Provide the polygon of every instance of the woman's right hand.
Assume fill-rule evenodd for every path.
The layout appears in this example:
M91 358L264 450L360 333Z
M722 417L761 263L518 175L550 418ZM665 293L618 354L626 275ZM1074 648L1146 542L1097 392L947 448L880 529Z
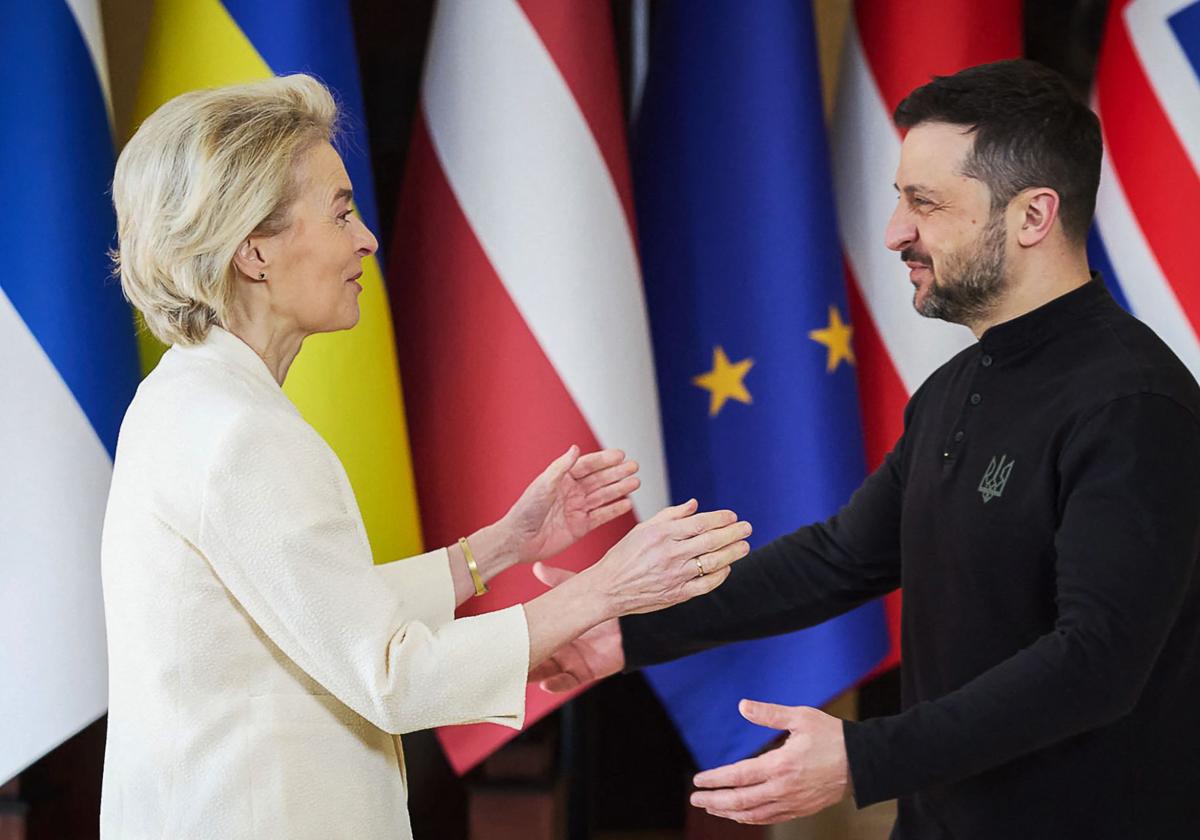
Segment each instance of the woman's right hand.
M746 555L750 549L746 539L753 532L749 522L741 521L729 510L696 513L697 502L693 499L682 504L664 509L651 518L637 525L596 563L582 574L587 576L591 587L605 598L610 616L656 611L712 591L728 577L731 564Z

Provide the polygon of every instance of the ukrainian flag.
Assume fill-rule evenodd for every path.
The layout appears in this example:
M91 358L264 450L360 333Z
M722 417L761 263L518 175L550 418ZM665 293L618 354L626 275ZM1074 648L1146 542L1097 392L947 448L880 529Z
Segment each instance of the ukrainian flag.
M7 215L0 227L0 388L0 638L0 782L7 779L104 713L107 700L105 635L99 570L100 538L118 428L139 379L132 315L110 270L106 251L114 244L115 220L107 191L114 163L104 44L96 0L42 0L4 3L0 16L0 199Z
M378 234L378 222L351 19L345 0L159 0L154 9L136 108L134 127L164 102L186 91L298 72L313 74L333 90L343 112L343 140L339 146L354 188L357 209L368 226ZM321 433L343 462L355 492L377 562L385 562L420 552L421 541L391 317L378 256L365 259L360 323L352 330L309 337L289 372L284 389L306 419ZM144 366L151 368L163 351L146 332L140 335Z

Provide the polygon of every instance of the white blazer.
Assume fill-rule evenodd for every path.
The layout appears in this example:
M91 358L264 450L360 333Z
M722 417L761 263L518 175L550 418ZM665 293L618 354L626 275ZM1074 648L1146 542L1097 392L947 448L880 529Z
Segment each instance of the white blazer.
M107 840L315 838L409 838L404 762L398 732L485 720L516 728L523 724L529 635L521 606L455 621L453 585L445 549L376 567L350 484L338 459L282 392L257 354L234 335L215 327L200 346L172 348L140 386L121 427L103 535L102 564L110 672L109 711L100 832Z

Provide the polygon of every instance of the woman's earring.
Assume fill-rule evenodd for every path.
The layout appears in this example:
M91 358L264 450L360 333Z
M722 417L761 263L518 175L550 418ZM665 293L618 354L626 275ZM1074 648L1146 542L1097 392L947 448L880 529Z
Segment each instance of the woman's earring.
M258 276L259 281L260 280L265 280L266 278L266 273L264 272L260 272Z

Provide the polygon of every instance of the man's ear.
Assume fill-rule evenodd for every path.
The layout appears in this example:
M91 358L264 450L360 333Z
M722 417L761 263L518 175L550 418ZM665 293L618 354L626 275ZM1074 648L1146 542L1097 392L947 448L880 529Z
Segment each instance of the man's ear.
M1015 205L1020 214L1017 238L1021 247L1031 247L1038 244L1048 236L1058 217L1060 209L1060 199L1056 190L1040 187L1023 190L1015 199Z
M253 281L267 280L269 267L260 247L260 237L251 236L243 240L235 253L233 260L234 265L242 275Z

